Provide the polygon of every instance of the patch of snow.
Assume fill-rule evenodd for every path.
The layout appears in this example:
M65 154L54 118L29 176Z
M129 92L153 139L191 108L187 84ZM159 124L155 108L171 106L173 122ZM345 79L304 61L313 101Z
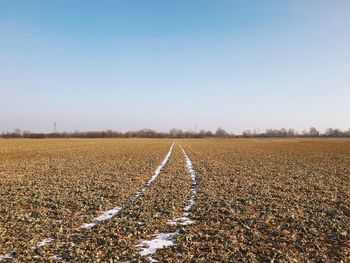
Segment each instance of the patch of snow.
M4 255L0 255L0 261L7 259L14 259L14 255L13 252L10 252Z
M172 220L168 220L168 222L167 223L171 225L179 225L177 224L184 225L189 225L194 223L195 222L186 216L182 216L184 217L180 217Z
M53 258L55 260L62 260L62 257L57 255L54 255Z
M82 225L81 228L91 228L95 226L99 222L107 220L111 218L121 211L122 207L121 206L117 206L113 208L112 209L105 212L101 215L93 220L91 223L87 223Z
M144 188L135 194L135 198L138 198L146 191L146 187Z
M141 256L147 256L153 254L159 249L160 249L174 245L174 239L178 233L179 232L174 232L172 233L163 233L156 235L153 239L149 240L141 240L139 245L136 246L143 248L142 249L140 253Z
M52 238L48 238L46 239L41 240L43 241L38 242L37 246L35 247L39 248L45 246L53 241L53 239Z
M47 239L44 239L40 241L34 246L31 248L34 249L46 246L47 245L53 241L55 239L49 238L45 238Z

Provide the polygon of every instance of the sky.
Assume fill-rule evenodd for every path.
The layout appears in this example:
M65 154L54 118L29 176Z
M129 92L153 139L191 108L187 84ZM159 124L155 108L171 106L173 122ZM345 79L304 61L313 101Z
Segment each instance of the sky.
M19 129L37 132L52 132L56 121L58 131L115 130L124 131L148 128L164 132L175 126L184 130L207 129L215 131L218 126L237 134L246 129L286 128L307 129L312 126L322 131L329 127L347 130L350 125L350 0L284 1L185 0L167 1L162 0L88 1L0 0L0 131Z

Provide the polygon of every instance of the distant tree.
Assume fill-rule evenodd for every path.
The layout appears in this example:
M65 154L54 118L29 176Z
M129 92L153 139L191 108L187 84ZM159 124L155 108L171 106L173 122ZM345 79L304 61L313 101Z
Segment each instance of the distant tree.
M169 135L172 137L176 137L178 133L178 129L174 128L172 128L171 130L170 128Z
M343 132L339 129L328 128L325 133L326 136L332 137L336 137L343 136Z
M317 137L321 134L320 133L315 127L311 127L309 130L308 135L312 137Z
M228 135L228 134L223 128L219 127L216 131L215 136L220 137L227 137Z
M179 129L177 131L177 137L181 138L185 135L182 134L184 134L183 130Z
M181 129L172 128L168 133L159 132L149 129L144 129L136 131L120 132L111 130L99 131L77 131L73 132L49 133L32 133L29 131L24 131L16 130L12 132L4 131L0 135L3 138L139 138L167 138L171 137L182 138L191 138L220 137L235 137L235 135L227 133L224 129L219 127L216 131L215 134L209 130L208 131L202 130L198 132L198 133L192 130L183 132ZM255 131L246 130L242 133L241 137L282 137L286 136L291 137L296 136L300 136L298 132L293 129L288 129L283 128L279 129L267 129L265 133L260 134ZM350 128L346 131L330 128L326 130L324 134L322 134L313 127L311 127L308 132L307 130L302 131L302 136L309 137L325 136L328 137L350 137Z
M306 130L302 130L301 132L302 136L307 136L308 134L308 132Z
M206 131L204 130L200 130L198 134L198 137L202 138L206 137Z
M349 137L350 137L350 129L348 129L345 133L346 136Z
M265 133L267 137L271 137L274 136L274 131L271 129L266 129Z
M206 132L206 137L214 137L214 133L212 131L208 130Z
M279 132L279 136L284 137L288 136L287 135L287 130L285 128L281 128Z
M292 137L296 136L296 133L294 129L288 129L287 134L288 137Z
M328 136L332 136L334 133L334 129L330 128L328 128L327 130L326 128L325 135Z
M253 134L252 134L251 130L245 130L244 132L243 130L242 136L245 137L252 137Z
M266 132L266 136L269 137L280 137L280 130L274 129L267 129Z

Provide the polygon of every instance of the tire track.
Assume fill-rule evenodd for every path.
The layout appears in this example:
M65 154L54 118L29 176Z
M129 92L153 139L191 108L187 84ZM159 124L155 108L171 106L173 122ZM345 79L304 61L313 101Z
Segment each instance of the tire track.
M189 212L192 208L195 203L196 199L197 191L197 184L196 173L193 167L192 161L191 160L181 145L179 145L181 149L186 160L187 167L190 173L191 179L191 194L189 202L190 204L183 208L183 216L178 218L173 219L168 221L169 224L174 225L180 224L181 225L188 225L194 223L188 216L189 216Z
M152 184L160 174L164 167L168 162L172 153L175 144L175 140L174 140L167 154L161 164L158 166L153 175L146 184L146 185L124 204L120 206L116 206L109 210L104 212L99 216L93 219L91 222L81 225L78 230L81 229L90 229L94 227L99 223L107 220L115 216L122 211L123 207L140 198ZM35 251L35 249L44 247L52 243L56 239L50 238L45 238L36 243L38 244L31 248ZM0 255L0 262L6 259L11 260L16 258L13 252L10 252L4 255ZM61 258L58 256L53 256L57 259Z
M141 197L145 192L152 184L154 180L158 177L164 167L167 163L171 155L175 142L175 140L174 140L165 158L155 171L154 175L151 178L147 183L146 186L136 193L132 199L127 202L131 202ZM84 224L79 228L91 228L95 226L100 222L110 219L121 211L124 205L120 206L116 206L109 210L103 213L99 216L94 219L89 223Z
M147 256L147 260L150 262L158 262L151 256L154 254L160 249L167 248L165 247L173 246L175 242L176 236L180 234L180 229L176 229L174 232L164 233L153 235L153 239L147 240L141 240L137 246L142 249L139 252L141 256ZM195 203L198 190L197 179L196 172L194 168L191 160L181 145L179 143L179 147L181 148L184 158L185 157L187 169L190 174L191 178L191 194L189 204L183 208L183 216L170 220L167 222L169 225L176 226L180 225L184 226L189 225L195 222L189 218L190 212L192 208Z
M135 246L139 240L147 238L154 233L163 232L167 232L171 226L167 224L168 218L174 218L182 214L182 208L188 205L188 200L190 193L191 182L187 173L183 173L186 165L181 149L175 144L171 156L167 164L162 171L160 176L155 180L150 188L139 198L134 198L132 202L126 204L117 216L98 225L92 229L80 229L80 232L70 233L57 240L47 248L39 251L41 258L45 259L49 258L53 258L53 255L59 255L64 262L90 262L94 261L107 262L144 262L145 258L141 257L139 253L139 248Z

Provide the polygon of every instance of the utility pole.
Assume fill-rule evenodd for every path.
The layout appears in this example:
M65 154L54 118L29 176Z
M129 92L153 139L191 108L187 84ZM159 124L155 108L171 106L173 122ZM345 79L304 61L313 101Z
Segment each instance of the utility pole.
M54 133L57 133L57 124L55 120L54 125Z

